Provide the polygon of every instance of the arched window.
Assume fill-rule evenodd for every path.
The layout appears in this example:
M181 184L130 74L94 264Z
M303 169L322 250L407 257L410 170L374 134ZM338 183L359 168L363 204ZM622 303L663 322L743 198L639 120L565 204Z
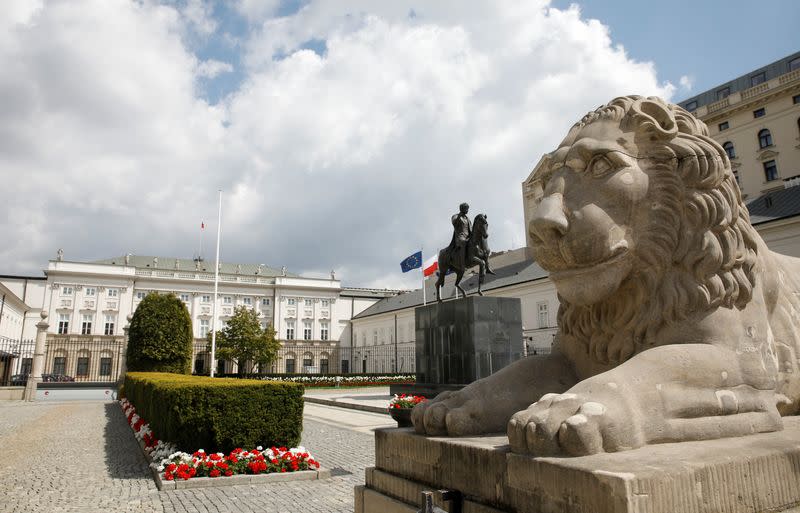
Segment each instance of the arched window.
M762 129L758 134L759 141L759 145L761 149L771 146L773 145L771 134L768 129Z
M728 141L723 144L723 148L726 152L730 160L736 158L734 146L732 142Z

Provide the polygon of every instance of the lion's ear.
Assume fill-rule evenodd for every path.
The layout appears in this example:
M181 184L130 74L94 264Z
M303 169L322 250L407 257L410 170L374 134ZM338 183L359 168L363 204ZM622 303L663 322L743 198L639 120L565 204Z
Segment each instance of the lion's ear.
M631 107L631 112L636 119L638 128L639 135L657 139L658 140L671 140L678 132L678 128L674 114L659 98L648 98L636 101Z

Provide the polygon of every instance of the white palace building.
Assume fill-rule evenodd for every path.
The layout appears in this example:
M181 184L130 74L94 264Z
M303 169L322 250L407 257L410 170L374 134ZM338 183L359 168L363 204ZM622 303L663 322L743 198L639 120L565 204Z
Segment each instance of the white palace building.
M195 340L194 347L193 372L208 373L210 364L205 337L212 327L214 276L214 263L198 260L130 255L90 262L69 261L60 256L50 261L43 277L0 276L0 384L9 384L15 376L20 380L31 371L34 340L41 311L47 312L47 348L44 373L47 381L116 381L124 363L125 329L138 304L150 292L174 294L185 303L192 319ZM345 351L353 345L350 322L353 317L384 297L395 295L397 291L343 287L334 274L324 278L306 277L262 265L220 263L217 309L220 330L237 305L258 310L264 327L272 325L282 346L277 361L263 372L288 373L320 373L351 372L353 355ZM218 361L217 373L224 374L238 371L232 362Z

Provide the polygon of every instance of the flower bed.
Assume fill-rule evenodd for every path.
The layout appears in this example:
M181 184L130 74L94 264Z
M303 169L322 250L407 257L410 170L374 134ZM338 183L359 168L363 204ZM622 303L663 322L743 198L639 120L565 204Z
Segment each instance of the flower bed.
M418 396L407 394L395 394L393 399L390 400L388 408L391 410L394 409L410 409L418 404L427 400L424 396Z
M125 399L119 401L128 422L140 444L151 461L150 465L160 489L163 485L163 481L187 481L191 479L270 474L281 474L308 471L314 471L315 476L306 478L320 478L320 464L302 447L288 449L284 447L272 447L264 450L261 446L249 451L238 448L226 455L222 453L206 453L203 449L199 449L192 454L177 451L174 444L158 440L144 419L137 414L134 405Z
M307 387L346 387L377 386L393 384L414 384L416 379L414 374L410 375L374 376L361 376L357 375L349 376L273 376L261 378L269 381L291 382L301 384Z

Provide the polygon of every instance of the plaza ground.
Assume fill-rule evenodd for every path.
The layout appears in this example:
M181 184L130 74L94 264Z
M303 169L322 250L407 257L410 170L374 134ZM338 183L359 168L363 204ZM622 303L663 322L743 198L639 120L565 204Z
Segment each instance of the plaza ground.
M302 443L333 475L329 480L303 481L254 486L235 486L159 492L155 486L146 462L117 403L100 401L28 402L0 401L0 497L0 512L19 513L44 512L177 512L183 513L230 512L315 512L353 512L353 486L364 483L364 469L374 463L373 428L395 425L388 415L306 402ZM342 391L331 390L312 393L316 397L336 401L377 405L388 402L388 387Z

